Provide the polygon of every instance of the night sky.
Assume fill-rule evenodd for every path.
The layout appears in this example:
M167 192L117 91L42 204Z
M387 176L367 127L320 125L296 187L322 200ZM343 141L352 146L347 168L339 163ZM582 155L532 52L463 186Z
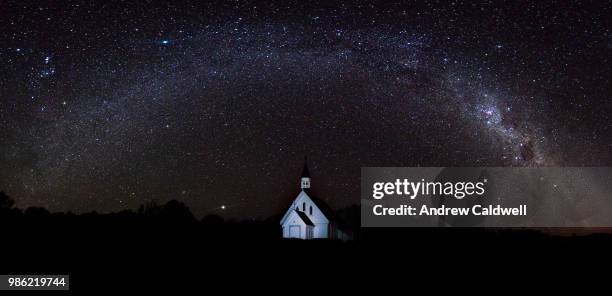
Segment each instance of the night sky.
M357 0L331 4L327 1L238 1L170 4L145 1L2 1L0 11L0 189L14 198L18 207L43 206L53 211L104 212L136 208L143 203L176 199L185 202L197 216L213 213L236 218L263 218L282 211L299 190L299 176L307 155L315 194L337 209L359 202L360 166L612 166L612 4L608 1L541 3L547 1L469 2L371 3Z

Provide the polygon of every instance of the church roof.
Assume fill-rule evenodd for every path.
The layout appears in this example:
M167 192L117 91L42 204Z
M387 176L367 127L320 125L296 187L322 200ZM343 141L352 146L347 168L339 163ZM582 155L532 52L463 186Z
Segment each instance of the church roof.
M333 209L324 201L321 199L314 196L311 192L307 192L308 197L312 200L319 209L326 217L330 221L334 220L335 217Z
M303 220L306 225L314 226L314 224L307 215L307 214L301 211L295 210L300 218Z

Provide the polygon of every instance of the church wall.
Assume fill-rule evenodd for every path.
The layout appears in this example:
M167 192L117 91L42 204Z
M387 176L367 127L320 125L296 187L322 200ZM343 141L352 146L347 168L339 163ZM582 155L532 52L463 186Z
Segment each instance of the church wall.
M306 236L306 224L295 214L291 214L291 215L285 222L282 226L283 230L283 237L288 239L290 235L289 230L289 229L291 225L296 225L300 226L300 238L305 240Z
M314 231L314 238L327 238L329 237L328 228L329 223L317 223L319 224L315 224Z

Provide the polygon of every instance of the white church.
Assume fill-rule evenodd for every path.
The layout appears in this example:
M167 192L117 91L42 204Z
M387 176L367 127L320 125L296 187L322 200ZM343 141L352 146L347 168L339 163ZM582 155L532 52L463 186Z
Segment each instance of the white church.
M296 239L335 239L346 240L350 239L348 235L338 229L334 219L333 212L328 205L321 200L314 197L310 192L311 180L306 162L301 175L300 186L301 190L293 202L280 221L282 228L282 237Z

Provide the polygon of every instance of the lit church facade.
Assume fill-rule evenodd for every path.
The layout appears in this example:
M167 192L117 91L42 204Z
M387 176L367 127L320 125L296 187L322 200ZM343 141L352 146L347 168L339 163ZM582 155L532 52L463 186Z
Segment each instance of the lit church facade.
M311 185L311 180L308 168L305 163L300 180L300 186L301 190L280 221L282 228L282 237L296 239L347 239L347 235L343 232L339 230L333 220L333 212L323 201L312 196L310 191Z

